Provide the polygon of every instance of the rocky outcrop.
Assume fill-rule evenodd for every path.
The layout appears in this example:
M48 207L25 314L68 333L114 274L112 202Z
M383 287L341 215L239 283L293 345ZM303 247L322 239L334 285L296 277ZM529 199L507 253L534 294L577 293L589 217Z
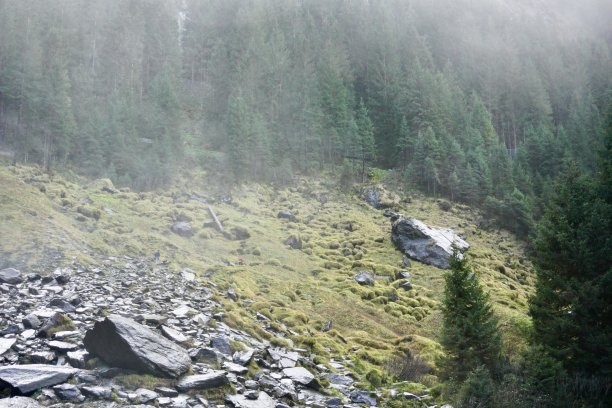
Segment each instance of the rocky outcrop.
M0 382L6 383L23 394L27 394L42 388L60 384L64 382L80 370L67 366L58 366L39 364L24 365L4 366L0 367Z
M111 315L101 322L97 322L91 330L86 333L84 340L85 348L92 354L98 356L112 366L120 367L167 377L177 378L188 370L190 366L190 359L187 353L179 346L163 337L158 333L132 320L116 315Z
M372 186L368 186L362 189L361 194L362 198L370 205L375 208L380 209L388 208L396 206L400 203L400 197L395 194L388 191L381 185L374 185Z
M430 227L420 221L413 218L405 218L400 216L393 220L392 229L392 240L398 249L402 250L406 255L421 262L444 269L449 268L449 258L453 251L453 244L461 253L469 248L469 244L451 229L443 228Z

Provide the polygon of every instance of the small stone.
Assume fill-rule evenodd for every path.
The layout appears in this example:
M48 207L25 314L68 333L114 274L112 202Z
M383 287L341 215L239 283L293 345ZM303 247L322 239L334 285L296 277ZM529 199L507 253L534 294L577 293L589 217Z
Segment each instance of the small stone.
M16 339L14 339L0 338L0 355L4 354L6 352L16 343Z
M32 363L39 364L49 364L54 361L56 357L55 353L48 351L43 351L39 352L35 352L31 354L30 355L30 359Z
M22 283L23 279L19 270L12 268L7 268L0 271L0 283L4 283L14 285Z
M181 379L177 385L177 389L182 392L186 392L190 390L203 390L222 386L228 383L228 379L225 371L212 370L206 374L186 376Z
M112 389L107 387L99 386L82 386L81 391L85 396L92 397L98 399L110 399L112 394Z
M257 400L259 397L259 391L255 390L251 390L247 391L242 395L246 396L244 397L250 400Z
M51 349L57 350L63 352L73 351L77 349L78 349L78 345L72 343L54 340L49 342L48 345Z
M32 314L29 314L22 319L22 323L26 329L37 329L43 324L40 320L36 315Z
M145 404L156 399L159 395L155 392L147 389L141 388L140 388L136 390L136 392L138 401L142 404Z
M86 362L89 358L90 354L84 350L80 350L78 351L72 351L67 353L68 362L72 366L76 368L86 368Z
M155 390L156 392L165 397L171 397L169 398L177 397L179 394L177 390L171 388L165 387L156 387Z
M78 387L72 384L63 384L52 387L58 397L63 400L74 401L74 400L78 401L82 401L84 398L81 393Z
M190 338L182 334L182 333L175 329L171 327L163 325L162 327L161 325L161 330L165 337L177 343L182 344L187 342L191 339Z
M353 277L354 280L361 285L371 286L374 285L374 276L371 272L367 271L361 271Z
M230 362L224 362L222 366L222 368L230 372L237 374L244 374L248 372L248 368L244 366Z

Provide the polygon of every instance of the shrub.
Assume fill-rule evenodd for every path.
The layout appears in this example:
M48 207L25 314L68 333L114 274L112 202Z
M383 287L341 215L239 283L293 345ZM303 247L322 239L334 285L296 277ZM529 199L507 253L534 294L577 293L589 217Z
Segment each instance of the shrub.
M388 372L402 381L419 382L422 376L429 374L431 371L431 367L419 356L413 354L409 349L402 355L398 355L390 359L385 365Z

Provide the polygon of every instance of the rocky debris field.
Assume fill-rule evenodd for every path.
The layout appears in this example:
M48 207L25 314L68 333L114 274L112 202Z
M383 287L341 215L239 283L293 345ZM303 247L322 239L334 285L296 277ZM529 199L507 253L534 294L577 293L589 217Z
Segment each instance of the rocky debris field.
M347 362L339 358L326 365L314 364L315 356L302 349L280 349L225 324L219 303L213 301L214 285L200 280L191 272L173 273L165 266L150 261L125 258L109 258L98 269L74 265L68 268L58 268L47 276L8 269L0 271L0 397L0 407L69 406L73 405L106 406L153 405L163 407L205 407L224 404L239 408L280 408L288 406L338 407L379 404L380 394L355 387L356 380ZM233 301L235 295L228 293L224 301Z

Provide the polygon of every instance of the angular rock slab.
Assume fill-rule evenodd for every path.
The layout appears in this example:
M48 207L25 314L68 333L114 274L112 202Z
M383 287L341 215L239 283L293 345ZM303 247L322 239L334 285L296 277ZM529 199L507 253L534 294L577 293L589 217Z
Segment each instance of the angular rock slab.
M4 366L0 367L0 382L6 383L23 394L27 394L41 388L48 387L63 383L80 370L70 367L39 364L30 364L24 365Z
M265 392L261 391L257 399L252 400L243 395L238 394L234 395L227 395L226 400L232 404L236 408L275 408L277 405L277 401L271 397Z
M315 380L315 376L308 370L302 367L294 367L292 368L287 368L283 369L283 374L292 380L296 383L316 389L320 388L320 384Z
M176 387L181 392L186 392L190 390L203 390L222 386L228 383L227 373L224 371L213 370L205 374L186 376L180 380Z
M449 269L449 258L454 250L452 248L454 244L461 253L469 248L469 244L461 238L451 229L430 227L420 221L413 218L400 217L392 223L392 240L398 249L402 250L408 256L421 262L444 269Z
M85 348L92 354L98 356L107 363L112 366L125 368L160 376L177 378L189 369L191 361L184 349L150 329L130 319L115 315L110 315L104 321L96 322L93 328L86 333L84 340Z
M6 352L16 343L16 339L12 338L0 338L0 355L4 354Z
M23 279L19 270L12 268L7 268L0 271L0 283L5 283L15 285L23 282Z

